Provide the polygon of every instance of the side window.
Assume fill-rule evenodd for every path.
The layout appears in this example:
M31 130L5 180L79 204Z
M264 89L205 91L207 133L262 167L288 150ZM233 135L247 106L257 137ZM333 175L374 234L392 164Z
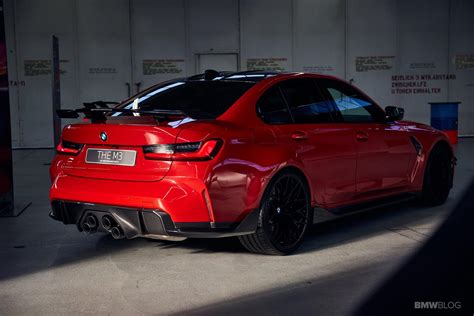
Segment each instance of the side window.
M333 106L330 101L324 100L313 80L314 79L294 79L283 82L280 86L283 94L289 106L294 119L295 123L329 123L333 121L331 112L333 112Z
M266 123L273 124L288 124L292 122L292 120L286 104L282 97L278 87L273 87L266 91L265 93L258 102L257 107L257 111L260 116Z
M344 122L357 123L365 123L380 122L384 119L385 115L383 111L369 99L364 96L354 88L347 84L339 81L328 79L318 79L317 81L322 90L332 99L337 109L340 113Z

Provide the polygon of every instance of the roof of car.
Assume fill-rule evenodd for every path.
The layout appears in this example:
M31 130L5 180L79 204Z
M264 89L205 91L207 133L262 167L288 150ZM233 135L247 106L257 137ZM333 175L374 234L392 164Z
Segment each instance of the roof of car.
M199 74L186 78L187 81L237 81L258 82L268 78L275 77L289 77L297 75L309 75L317 77L332 77L326 75L311 73L295 72L277 71L255 70L251 70L235 72L227 71L206 70L204 73Z
M225 71L207 70L203 73L186 78L186 80L191 81L223 81L221 80L230 81L248 81L255 82L260 81L268 77L277 75L282 73L275 71L268 71L256 70L235 72Z

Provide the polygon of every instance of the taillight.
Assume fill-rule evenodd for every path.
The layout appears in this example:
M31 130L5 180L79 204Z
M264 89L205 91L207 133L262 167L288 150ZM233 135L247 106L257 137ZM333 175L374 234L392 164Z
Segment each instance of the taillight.
M202 160L210 160L216 156L222 145L222 140L218 139L211 139L203 142L194 142L170 144L150 145L143 147L145 158L157 160L193 160L197 161Z
M80 144L66 141L62 140L58 145L56 149L58 154L65 154L76 155L80 152L83 147L83 144Z

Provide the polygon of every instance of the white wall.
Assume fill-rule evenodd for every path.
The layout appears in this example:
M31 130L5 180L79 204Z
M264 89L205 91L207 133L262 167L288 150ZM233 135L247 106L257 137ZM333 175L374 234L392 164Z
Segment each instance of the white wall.
M374 56L388 57L397 55L397 6L395 1L389 0L361 0L359 1L347 1L346 38L347 43L346 60L346 80L353 80L353 84L361 88L383 106L398 104L394 95L391 94L391 74L396 73L397 59L393 59L393 68L389 70L379 70L357 71L356 66L356 59L361 57Z
M9 79L21 84L10 87L11 110L13 143L14 147L45 147L52 146L52 101L51 74L35 74L25 71L25 63L30 64L35 61L51 60L51 34L57 35L61 42L61 59L67 59L68 63L62 63L62 69L67 72L61 77L62 103L67 104L74 102L76 95L75 88L77 84L76 78L77 60L74 56L75 47L74 38L74 11L70 1L58 0L34 1L20 0L14 1L5 1L5 10L6 16L14 18L14 23L7 25L7 31L10 35L7 39L7 46L10 53L8 62L9 70Z
M196 63L197 54L214 54L239 53L239 14L238 1L232 0L208 0L206 1L194 0L186 2L186 11L188 20L187 41L189 45L188 61L191 65ZM190 69L190 74L194 74L196 67Z
M398 2L398 46L397 58L399 67L398 74L405 75L427 75L448 74L449 6L449 1L441 0L426 1L422 0L403 0ZM427 123L431 122L428 102L436 102L447 101L448 80L427 80L426 84L427 88L440 88L440 93L403 94L399 95L398 104L405 106L407 118ZM417 68L414 64L429 63L423 68Z
M293 54L293 70L298 71L302 71L326 73L341 77L345 77L345 24L346 12L344 0L324 0L320 1L306 0L294 1Z
M162 80L190 75L196 72L199 54L237 54L240 70L261 65L289 70L328 73L350 80L380 102L381 106L396 105L406 107L406 118L429 123L429 101L461 101L459 127L461 134L474 134L474 66L460 69L456 57L474 55L474 1L467 0L268 0L45 0L5 0L5 4L10 80L20 83L11 87L13 142L15 147L37 147L52 146L51 75L25 76L24 61L51 59L51 37L54 33L60 39L60 58L67 61L60 66L65 72L61 79L63 107L78 107L83 102L103 99L119 101L127 96L126 83L130 83L133 94L136 90L135 83L141 82L140 90ZM413 81L427 89L420 93L393 90L392 84L401 83L392 76L409 75L415 76L455 74L456 80L403 79L402 84ZM363 71L355 64L362 61L380 60L385 66Z
M456 69L455 61L456 55L469 54L474 54L474 1L452 1L450 11L450 25L449 48L449 72L456 75L456 80L449 81L448 99L451 101L458 101L462 102L459 109L459 128L460 132L465 133L474 134L474 69Z
M188 71L186 60L187 52L185 18L185 2L181 0L149 1L148 0L135 0L131 2L132 49L133 59L133 84L141 82L141 90L158 82L186 75ZM179 67L174 70L176 72L162 72L144 71L147 61L150 63L154 60L173 60L175 65Z
M75 6L77 32L72 36L77 44L77 58L79 62L79 83L78 88L80 96L79 100L86 101L107 100L120 100L128 97L126 84L131 82L131 56L129 10L129 0L81 0L72 2L72 6ZM62 42L60 38L60 56L61 54Z
M240 0L240 11L241 49L241 69L246 71L248 59L263 58L274 58L287 59L281 63L288 69L292 69L293 54L292 49L292 37L293 13L292 1L282 0Z

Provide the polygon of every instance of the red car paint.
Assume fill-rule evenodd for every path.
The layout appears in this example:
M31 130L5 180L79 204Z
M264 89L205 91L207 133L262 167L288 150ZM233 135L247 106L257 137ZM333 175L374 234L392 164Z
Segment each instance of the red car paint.
M283 168L290 167L300 169L309 183L313 205L328 209L338 208L406 192L418 192L422 189L423 175L428 155L436 142L449 142L444 134L424 124L402 121L383 123L280 124L270 125L262 121L256 111L256 103L264 92L278 83L296 78L324 78L332 80L340 80L332 77L312 74L294 73L276 75L258 82L244 94L223 114L214 120L197 120L174 127L157 125L152 117L112 117L102 124L86 122L65 126L61 140L85 145L77 155L59 154L53 160L50 172L52 183L49 199L148 209L159 209L169 214L175 223L195 222L228 223L240 222L252 210L258 208L264 191L273 175ZM145 158L142 148L147 145L205 141L214 139L222 140L222 146L213 159L204 161L194 160L154 160ZM136 165L132 167L94 164L86 164L85 157L87 148L115 148L137 150ZM418 155L410 139L413 135L423 147ZM107 142L100 141L99 135L104 130L108 135Z

